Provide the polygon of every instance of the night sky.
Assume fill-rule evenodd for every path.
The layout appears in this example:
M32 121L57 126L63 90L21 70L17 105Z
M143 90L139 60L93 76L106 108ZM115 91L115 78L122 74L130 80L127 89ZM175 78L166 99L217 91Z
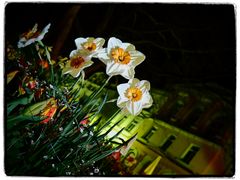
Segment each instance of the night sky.
M46 44L54 46L58 42L62 42L61 49L55 55L68 56L71 50L75 49L74 39L78 37L103 37L107 41L110 37L114 36L125 42L133 43L137 49L146 55L146 60L136 68L136 76L140 79L148 79L151 83L152 87L159 88L163 88L170 84L201 84L204 88L206 84L215 84L233 92L235 91L236 85L236 49L235 16L234 6L230 4L177 4L147 3L86 3L82 4L62 3L9 3L5 9L5 39L16 45L20 34L31 28L37 22L41 28L50 22L51 26L50 30L45 39ZM96 63L97 70L103 70L104 66L100 63ZM71 29L66 34L62 33L67 28Z

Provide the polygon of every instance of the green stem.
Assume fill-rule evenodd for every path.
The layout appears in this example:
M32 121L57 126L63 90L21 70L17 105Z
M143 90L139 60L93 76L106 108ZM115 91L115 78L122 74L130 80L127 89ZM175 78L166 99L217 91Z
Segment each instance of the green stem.
M97 96L108 83L112 76L109 76L108 78L103 85L99 88L97 92L93 94L93 95L90 99L90 101Z
M39 44L44 48L48 62L49 62L51 71L51 83L55 82L54 81L54 76L53 65L51 59L50 54L47 48L43 43L42 41L38 41ZM55 94L55 93L56 92L52 93Z
M76 120L82 112L83 112L87 110L86 107L87 109L90 103L91 105L92 100L99 94L108 83L112 76L109 76L107 80L105 82L97 91L98 92L93 93L89 98L89 99L82 109L77 113L73 119L74 120Z
M82 80L82 72L81 74L76 82L71 86L69 91L72 91L74 87L80 80L81 78Z

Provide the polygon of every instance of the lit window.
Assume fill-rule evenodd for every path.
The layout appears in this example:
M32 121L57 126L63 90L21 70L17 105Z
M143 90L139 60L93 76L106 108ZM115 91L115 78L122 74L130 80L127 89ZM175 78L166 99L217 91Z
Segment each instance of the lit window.
M135 120L134 120L126 127L126 131L131 132L129 131L133 131L131 130L136 126L138 122Z
M190 162L200 149L198 146L192 145L191 146L186 152L185 152L183 157L180 159L187 164L191 163Z
M174 135L170 135L167 139L162 145L160 148L161 150L166 151L170 146L176 138Z
M157 129L157 128L153 126L142 138L148 141L156 131Z

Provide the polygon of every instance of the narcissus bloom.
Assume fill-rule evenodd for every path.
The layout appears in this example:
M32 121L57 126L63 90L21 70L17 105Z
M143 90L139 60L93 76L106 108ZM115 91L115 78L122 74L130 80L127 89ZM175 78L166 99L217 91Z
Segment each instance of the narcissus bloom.
M82 55L93 57L97 57L97 55L99 51L100 49L101 51L103 44L104 46L105 40L102 38L96 38L96 39L91 37L85 38L81 38L83 37L75 39L75 43L77 47L77 50L75 51L79 51Z
M73 77L77 77L79 76L81 71L85 68L91 66L93 63L93 61L91 61L91 57L89 56L84 56L80 53L74 50L74 51L71 52L70 56L70 60L68 60L65 66L62 71L63 74L67 74L68 73L72 75Z
M145 80L139 81L139 80L135 78L128 81L130 82L122 84L121 84L117 86L117 90L119 94L119 97L117 101L117 106L121 108L125 113L135 115L139 115L143 108L149 108L152 104L153 101L151 96L149 92L150 88L150 84L149 82Z
M120 40L114 37L113 37L109 39L107 47L99 52L98 57L102 62L106 64L106 73L110 76L116 75L120 75L127 79L131 79L133 78L135 73L134 68L141 63L142 63L145 58L144 54L140 52L135 50L135 46L129 43L124 43Z
M27 46L37 41L41 41L44 37L50 27L51 24L48 24L42 31L38 31L37 27L38 25L39 24L35 24L33 28L27 32L22 34L18 43L18 48L22 48Z

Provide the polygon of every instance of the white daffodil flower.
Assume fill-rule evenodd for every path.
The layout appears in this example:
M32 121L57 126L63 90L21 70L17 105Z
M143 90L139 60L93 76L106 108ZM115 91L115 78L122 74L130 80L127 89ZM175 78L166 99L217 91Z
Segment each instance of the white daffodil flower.
M46 33L47 33L49 29L51 24L48 24L42 31L38 31L37 27L38 25L39 24L35 24L33 28L29 31L25 33L22 34L18 43L18 48L22 48L27 46L37 41L41 41L44 37Z
M117 106L123 110L126 114L131 114L135 116L139 115L143 108L148 108L152 105L153 101L151 96L149 92L150 88L150 84L149 82L145 80L139 81L139 80L135 78L128 81L130 82L122 84L121 84L117 86L117 90L119 94L119 97L117 101Z
M85 68L91 66L93 63L93 61L91 61L91 57L89 56L84 56L76 50L73 50L70 54L70 58L67 62L62 71L63 74L67 74L68 73L72 75L73 77L77 77L79 76L81 71Z
M97 57L97 55L99 51L100 49L101 51L103 44L104 46L105 40L102 38L95 38L97 39L90 37L86 38L79 38L75 39L75 43L77 47L77 50L82 54L86 56L95 57Z
M145 58L145 55L140 52L135 50L135 46L129 43L124 43L120 40L114 37L111 37L108 42L107 48L103 49L99 52L98 57L105 65L106 63L106 73L110 76L116 75L120 75L127 79L131 79L134 78L135 73L134 68L141 63L142 63Z

